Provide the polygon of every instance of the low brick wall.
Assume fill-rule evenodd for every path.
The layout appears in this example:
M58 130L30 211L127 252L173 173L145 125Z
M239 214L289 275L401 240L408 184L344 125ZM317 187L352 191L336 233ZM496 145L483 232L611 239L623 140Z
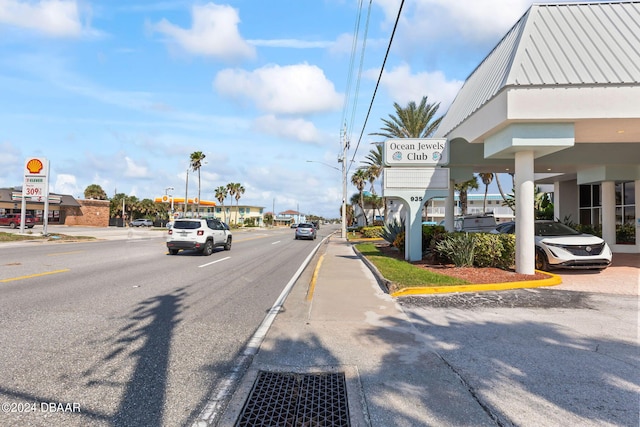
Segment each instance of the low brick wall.
M110 202L107 200L96 200L92 199L86 200L82 199L76 201L82 206L78 207L68 207L65 211L65 216L62 222L66 225L77 226L88 226L109 227L109 214Z

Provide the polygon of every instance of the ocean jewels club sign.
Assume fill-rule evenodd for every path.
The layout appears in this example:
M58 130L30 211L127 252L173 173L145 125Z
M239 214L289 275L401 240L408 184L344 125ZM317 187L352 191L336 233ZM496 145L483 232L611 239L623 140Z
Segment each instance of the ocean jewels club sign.
M449 161L449 147L446 139L434 138L429 139L425 138L416 139L410 138L395 138L384 141L383 158L385 166L423 166L430 167L447 165Z

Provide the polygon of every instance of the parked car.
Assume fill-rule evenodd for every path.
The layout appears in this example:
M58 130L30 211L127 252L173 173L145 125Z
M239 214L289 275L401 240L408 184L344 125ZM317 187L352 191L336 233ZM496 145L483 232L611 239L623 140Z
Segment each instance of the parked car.
M9 213L11 214L0 215L0 225L4 226L8 226L13 229L14 229L20 226L21 218L21 213ZM31 215L25 215L25 228L33 228L36 222L35 218Z
M295 233L295 239L306 239L315 240L317 236L317 231L314 225L310 223L302 223L297 226Z
M535 254L535 268L539 270L547 270L555 268L588 269L604 269L610 265L612 260L612 252L604 240L596 236L581 233L566 225L556 221L546 220L537 220L534 225L535 243L536 247ZM515 221L500 223L492 232L515 234Z
M170 255L176 255L180 250L189 249L194 249L200 251L203 255L208 256L212 254L215 247L222 247L226 250L230 250L232 242L232 233L224 223L216 219L177 219L173 222L173 226L168 231L166 243Z
M290 228L297 228L298 224L296 223L292 223L290 226Z
M454 222L454 228L456 231L469 232L491 232L497 225L494 215L478 214L480 215L468 215L456 218Z
M132 221L129 224L130 227L139 227L141 226L152 227L154 222L148 219L136 219Z

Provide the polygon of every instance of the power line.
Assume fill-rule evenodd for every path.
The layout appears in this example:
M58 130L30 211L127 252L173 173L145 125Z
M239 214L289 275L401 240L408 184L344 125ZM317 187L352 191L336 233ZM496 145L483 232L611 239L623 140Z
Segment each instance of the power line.
M387 49L379 75L372 97L367 114L364 121L360 135L354 151L354 154L350 163L350 165L355 161L355 157L362 139L372 108L384 69L390 50L399 21L402 9L404 4L404 0L402 0L399 9L394 26Z

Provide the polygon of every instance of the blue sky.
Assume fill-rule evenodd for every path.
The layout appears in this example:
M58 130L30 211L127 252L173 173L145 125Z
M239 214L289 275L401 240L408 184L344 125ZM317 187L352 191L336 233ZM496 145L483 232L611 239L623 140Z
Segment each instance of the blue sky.
M233 0L210 2L174 0L0 0L0 187L21 186L24 161L33 155L50 159L50 191L81 197L88 184L100 184L111 198L116 191L141 198L159 197L171 186L175 195L183 198L190 152L201 151L207 156L201 170L201 199L214 200L214 188L235 181L246 187L239 204L258 205L279 212L290 209L327 217L338 217L343 194L338 159L341 152L340 132L345 121L351 145L348 155L352 172L380 138L368 135L381 129L383 119L394 113L393 102L403 105L427 95L429 102L440 103L439 113L443 115L466 78L533 2L522 0L406 0L366 127L366 118L401 0L309 0ZM357 16L361 18L354 66L350 67ZM197 196L197 175L189 174L189 197ZM348 197L357 191L349 184Z

